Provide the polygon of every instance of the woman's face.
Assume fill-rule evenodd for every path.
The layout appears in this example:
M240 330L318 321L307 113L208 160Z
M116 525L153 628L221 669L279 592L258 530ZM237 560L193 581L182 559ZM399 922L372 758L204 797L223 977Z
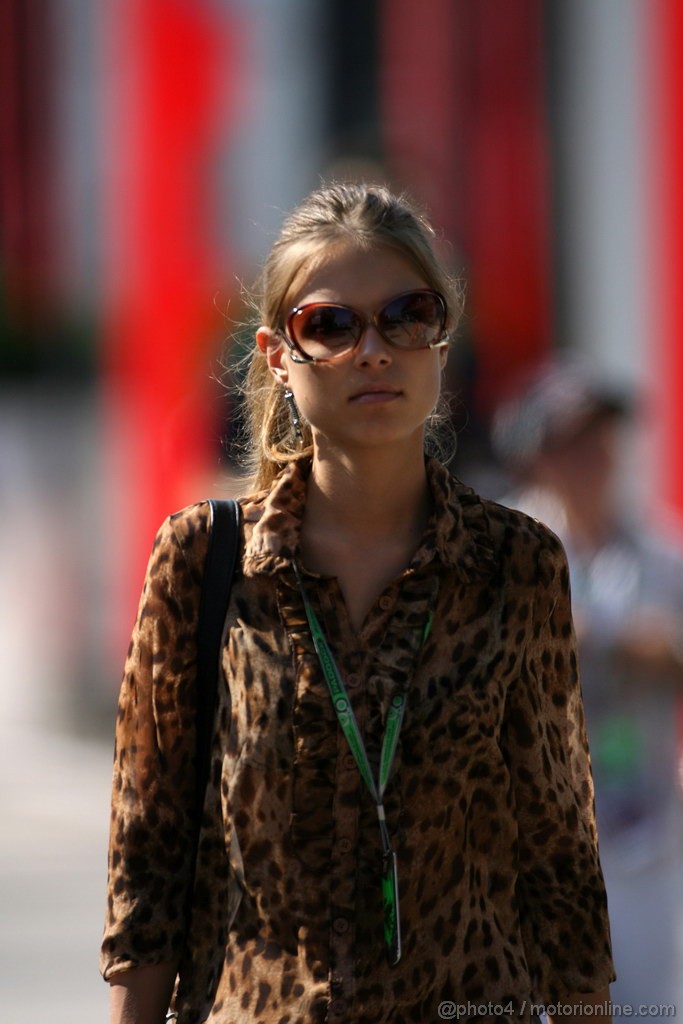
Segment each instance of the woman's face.
M267 356L271 371L281 384L292 389L300 411L311 426L317 451L327 444L345 450L362 447L400 443L422 445L425 421L439 398L441 373L447 357L446 348L409 351L393 348L369 323L355 351L331 364L293 363L288 349L271 330L262 327L257 333L257 342ZM367 316L380 310L389 299L403 292L428 287L427 283L405 256L387 246L362 251L351 243L342 245L295 288L287 304L288 310L311 302L328 301L350 306Z

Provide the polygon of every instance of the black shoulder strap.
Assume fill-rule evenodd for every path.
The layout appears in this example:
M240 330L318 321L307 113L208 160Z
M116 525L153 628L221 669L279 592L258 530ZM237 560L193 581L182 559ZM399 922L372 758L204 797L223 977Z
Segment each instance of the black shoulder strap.
M219 660L223 630L239 548L240 505L234 500L210 500L210 536L201 591L197 643L197 818L200 822L209 772L219 670Z

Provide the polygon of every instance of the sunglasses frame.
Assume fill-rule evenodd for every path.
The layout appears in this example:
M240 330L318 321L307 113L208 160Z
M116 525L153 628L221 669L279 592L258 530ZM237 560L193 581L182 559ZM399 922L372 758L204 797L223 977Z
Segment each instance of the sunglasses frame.
M336 362L353 354L358 348L368 327L372 324L385 342L398 351L422 351L442 347L449 344L450 340L446 327L448 308L444 296L434 289L411 289L393 296L385 302L379 311L367 316L347 304L337 302L321 301L308 303L293 308L287 316L284 328L280 332L290 352L290 356L293 362L323 364ZM361 319L362 323L361 333L353 345L337 355L320 358L307 355L294 338L291 326L294 317L303 311L318 306L328 306L339 307L349 310ZM378 317L391 303L403 297L416 294L421 295L431 295L437 297L443 313L443 325L441 335L433 342L413 348L397 345L385 335L378 323Z

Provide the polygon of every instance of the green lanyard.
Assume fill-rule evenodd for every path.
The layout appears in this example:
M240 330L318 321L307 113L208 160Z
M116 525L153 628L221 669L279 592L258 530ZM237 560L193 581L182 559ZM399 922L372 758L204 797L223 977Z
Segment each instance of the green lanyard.
M394 966L401 959L401 939L399 910L397 860L387 830L383 798L390 774L399 737L406 704L406 693L397 693L392 699L387 715L380 759L379 780L376 784L355 715L344 684L316 615L307 597L298 565L293 562L312 638L339 723L358 766L359 771L376 805L382 846L383 867L381 884L384 919L384 933L389 963ZM430 612L422 637L423 646L429 634L432 619Z

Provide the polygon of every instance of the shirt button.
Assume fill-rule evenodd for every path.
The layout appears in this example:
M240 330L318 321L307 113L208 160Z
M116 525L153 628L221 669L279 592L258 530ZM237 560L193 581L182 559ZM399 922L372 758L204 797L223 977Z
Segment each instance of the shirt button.
M330 1011L335 1015L340 1016L344 1014L347 1008L347 1004L345 1000L336 998L332 1000L330 1004Z
M344 934L348 929L349 925L347 920L343 918L339 917L333 920L333 927L335 931L339 934Z
M353 673L347 677L346 681L347 687L352 688L358 686L360 679L359 674Z
M337 845L340 852L345 853L349 852L352 847L352 841L348 838L344 837L339 840Z
M344 767L348 769L352 769L356 766L356 762L354 757L352 753L348 753L344 756L343 763Z
M388 610L393 606L393 600L390 596L386 595L379 599L379 607L383 610Z

